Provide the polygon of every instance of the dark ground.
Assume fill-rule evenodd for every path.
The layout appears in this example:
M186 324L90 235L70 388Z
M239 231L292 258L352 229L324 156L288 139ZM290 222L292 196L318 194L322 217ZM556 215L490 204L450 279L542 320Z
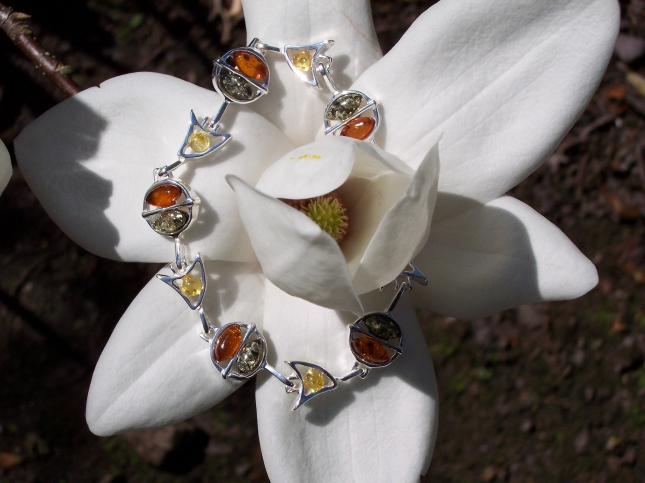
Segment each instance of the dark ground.
M645 74L645 56L629 62L622 51L623 62L615 55L599 90L583 116L550 160L512 192L559 226L599 268L601 284L581 300L521 307L484 320L464 321L420 314L437 371L441 398L439 435L427 482L507 481L512 482L645 482L645 295L645 166L645 89L631 73ZM0 482L260 482L267 482L259 450L252 382L215 408L171 429L101 439L89 433L84 420L84 404L93 367L117 320L140 289L156 271L156 266L113 262L93 256L73 244L52 224L16 169L9 186L0 199L0 398L0 469ZM28 0L9 2L15 9L31 13L36 32L45 47L75 69L74 79L84 88L126 72L144 70L165 72L209 88L211 59L245 40L243 21L222 19L208 1L82 0L59 2ZM63 98L3 36L0 40L0 136L12 150L12 140L26 124ZM388 50L431 1L373 1L375 23L384 50ZM624 0L622 33L645 39L645 14L642 0Z

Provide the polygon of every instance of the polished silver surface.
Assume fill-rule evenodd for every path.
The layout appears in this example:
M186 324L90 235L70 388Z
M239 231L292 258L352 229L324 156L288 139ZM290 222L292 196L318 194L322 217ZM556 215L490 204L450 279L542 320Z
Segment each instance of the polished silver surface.
M362 140L375 144L374 136L380 125L380 117L377 102L361 91L341 91L338 87L331 74L332 58L324 54L328 48L334 45L333 39L309 45L284 45L283 53L292 72L302 80L317 89L322 89L319 78L323 80L333 95L323 115L323 119L326 135L338 134L343 127L359 116L366 114L374 121L374 125L369 135ZM349 93L354 93L362 96L364 104L356 113L341 121L334 121L330 122L327 118L327 112L335 100ZM311 66L310 70L301 70L294 63L294 56L301 50L306 50L312 55Z
M334 45L333 39L312 44L306 45L285 45L282 50L283 54L286 59L289 66L293 73L304 82L317 89L322 89L318 77L321 73L317 70L319 65L330 67L332 60L328 56L323 55L327 49ZM300 69L294 65L294 55L301 50L305 50L309 52L311 56L311 68L305 71Z
M265 338L254 324L246 324L239 322L225 324L225 325L217 329L210 325L209 329L215 330L212 338L208 339L209 343L211 360L224 379L232 378L238 380L246 380L252 378L261 370L267 367L267 354L268 350ZM222 366L219 362L214 359L214 345L222 331L232 325L237 325L246 330L241 343L234 355L228 362L226 366ZM259 340L263 347L263 352L262 359L256 368L247 374L243 374L236 370L235 367L239 356L246 343L254 340Z
M181 158L187 159L198 158L205 156L222 147L231 138L230 134L220 133L217 132L219 119L216 123L208 118L204 120L203 124L198 121L192 109L190 112L190 124L183 142L177 154ZM186 152L189 147L189 137L196 132L202 132L208 135L211 139L211 144L209 148L202 152ZM224 102L221 109L220 120L228 103L228 102Z
M320 366L311 363L300 361L284 361L296 372L287 378L290 380L296 382L292 387L286 387L287 393L297 393L298 396L293 408L294 411L307 402L320 395L335 389L338 387L338 380L326 370ZM300 366L319 371L327 378L328 378L331 385L322 388L309 394L306 394L306 388L303 382L304 375L299 368Z
M191 188L181 180L170 178L167 176L159 176L156 169L154 175L155 181L146 192L144 196L142 216L153 230L160 235L176 238L189 228L193 221L197 220L199 212L198 206L201 200ZM180 188L184 199L172 205L162 208L153 208L154 205L150 205L146 200L148 196L152 191L161 186L167 184L175 186ZM175 233L165 234L160 233L153 228L153 224L160 214L176 210L184 211L188 216L188 220L184 226Z
M269 92L270 72L262 51L258 49L249 47L239 47L230 50L222 56L214 61L212 77L212 82L217 92L221 94L228 102L239 104L247 104L255 101ZM262 59L267 67L268 76L264 82L259 82L258 80L248 76L232 65L228 64L226 60L231 59L236 52L247 52ZM252 86L255 90L251 99L242 99L234 97L221 85L221 75L223 71L226 71L240 77Z
M207 282L204 265L199 252L192 263L187 267L180 269L175 264L171 264L170 267L174 274L172 275L157 274L156 277L160 280L168 285L180 295L192 310L200 308L207 286ZM176 282L179 281L188 274L192 274L196 267L199 267L199 277L202 283L202 289L199 295L195 297L189 297L181 291L181 284L177 286Z
M289 387L293 387L294 383L290 381L287 377L281 373L275 368L269 364L267 363L264 368L266 370L286 386Z
M349 90L336 93L328 103L324 113L323 120L325 131L325 135L333 135L349 123L354 119L361 116L366 113L375 120L375 124L367 138L363 140L367 142L372 142L375 134L380 125L380 117L377 102L361 91L353 90ZM330 109L336 100L350 94L356 94L362 97L362 106L353 114L346 119L341 121L327 120L327 113Z
M357 362L371 369L378 368L384 368L393 363L395 359L403 353L403 332L399 324L389 311L387 312L372 312L368 313L356 320L353 324L349 326L349 341L350 349ZM370 338L385 346L391 350L388 361L383 363L373 363L363 358L353 349L352 342L357 335L355 334L360 334L365 337ZM388 340L382 339L361 327L367 317L377 316L386 317L398 327L401 335L397 339L397 343L392 343Z
M191 109L188 131L178 152L178 161L153 170L154 182L145 195L142 217L152 226L156 218L171 210L179 210L188 215L188 220L179 232L168 235L174 239L175 259L170 265L173 275L156 274L158 278L175 290L191 308L199 313L202 330L199 336L209 344L211 362L225 379L248 380L264 369L284 385L287 393L297 393L293 411L319 395L336 389L340 382L348 382L357 377L364 379L372 369L386 367L403 353L403 331L392 314L402 295L412 289L412 281L427 285L427 279L412 262L394 281L395 295L386 311L366 313L349 327L350 348L356 360L350 371L336 378L320 365L302 361L284 361L294 370L293 374L286 376L267 362L268 346L265 338L256 325L238 322L225 324L219 329L210 324L202 306L207 284L205 266L199 253L189 265L181 235L198 216L200 200L192 189L180 180L172 178L172 172L189 160L205 156L224 146L232 135L218 132L220 123L230 103L243 104L252 102L268 92L270 74L264 56L268 52L279 53L285 57L290 68L299 78L315 88L322 89L321 81L334 93L323 115L326 136L336 134L353 119L365 115L374 120L374 127L365 141L372 142L380 122L377 102L364 93L356 90L340 91L330 73L332 58L324 54L334 43L332 40L306 45L288 45L278 47L263 43L257 37L246 47L233 49L214 61L213 82L216 89L225 98L214 117L199 121ZM373 364L355 354L351 344L354 337L370 337L388 350L389 360L382 364ZM244 331L240 345L230 359L219 362L215 360L215 344L220 334L234 324ZM233 63L226 62L237 52L249 52L264 63L267 68L267 79L261 82L244 74ZM181 187L182 194L174 205L164 208L153 207L145 201L151 190L166 183ZM346 94L358 94L362 99L359 108L345 119L327 119L327 113L335 101ZM244 80L255 91L247 91L249 99L235 98L220 85L221 74L224 70ZM197 296L190 297L181 291L181 279L197 269L203 287ZM206 150L195 154L189 146L190 135L200 131L210 136L210 147ZM307 50L311 56L311 69L301 70L294 65L294 56L300 50ZM369 316L385 317L393 324L379 329L365 323ZM247 343L258 348L244 353L245 360L239 358ZM393 337L387 334L387 327L397 327ZM311 377L322 377L323 384L313 383ZM240 84L241 88L246 89L246 84ZM387 341L380 337L391 337Z

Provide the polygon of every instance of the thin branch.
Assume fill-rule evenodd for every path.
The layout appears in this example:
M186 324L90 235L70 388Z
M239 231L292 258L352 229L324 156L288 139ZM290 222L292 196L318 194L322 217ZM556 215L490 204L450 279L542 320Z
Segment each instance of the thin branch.
M1 3L0 4L0 25L11 40L35 65L39 69L60 89L69 97L81 91L80 87L66 74L72 71L70 67L63 64L50 54L35 40L31 29L25 20L31 17L23 13L17 12Z

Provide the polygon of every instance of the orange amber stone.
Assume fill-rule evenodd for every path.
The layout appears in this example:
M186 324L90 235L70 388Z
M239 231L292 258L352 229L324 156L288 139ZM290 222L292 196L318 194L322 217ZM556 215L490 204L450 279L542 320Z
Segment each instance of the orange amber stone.
M219 362L230 359L235 356L236 353L240 347L243 339L240 325L236 324L231 324L223 329L219 334L213 345L213 357L216 362Z
M386 349L386 346L374 338L361 336L355 336L350 342L353 352L364 361L370 364L379 365L388 363L390 360L390 356Z
M149 204L158 207L165 208L173 205L176 201L183 193L181 188L172 184L162 184L151 191L147 196L145 201Z
M373 130L376 123L375 119L368 117L359 116L349 121L342 129L340 134L343 136L350 137L355 139L364 140L370 135Z
M237 51L232 54L236 66L238 67L239 71L248 77L255 79L261 82L265 82L269 74L268 68L264 60L258 56L246 51Z

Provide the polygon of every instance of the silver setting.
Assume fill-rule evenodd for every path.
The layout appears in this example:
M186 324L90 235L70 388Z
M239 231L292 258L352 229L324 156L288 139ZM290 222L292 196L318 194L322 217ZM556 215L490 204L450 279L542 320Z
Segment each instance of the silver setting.
M328 40L314 44L297 46L298 45L285 45L282 50L285 57L290 68L300 79L316 89L323 89L316 75L319 73L318 66L322 64L327 72L330 67L333 60L329 57L323 55L327 49L334 45L334 40ZM301 70L294 65L294 55L301 50L307 50L311 55L311 69L307 71Z
M182 226L174 232L153 231L174 238L175 260L170 266L173 275L156 274L158 278L176 291L193 311L198 311L203 332L199 336L209 344L211 360L224 379L246 380L252 378L263 368L283 384L287 393L297 393L294 411L316 396L336 389L340 382L346 382L357 377L364 379L373 368L388 367L403 351L403 332L392 314L402 294L412 289L412 281L427 285L427 279L412 262L394 281L396 294L385 312L371 312L358 319L349 328L350 348L356 360L350 371L337 378L319 365L303 361L285 361L295 372L287 377L267 362L268 348L265 338L255 325L235 322L216 328L210 324L202 306L207 284L205 268L199 253L189 265L186 260L186 250L182 242L181 235L197 217L200 200L189 186L177 179L171 179L172 171L181 166L188 160L205 156L221 148L232 135L218 132L220 122L229 104L247 104L268 93L269 71L265 56L267 52L279 53L285 57L291 70L302 80L315 88L321 89L321 79L333 93L324 113L325 135L334 135L352 120L364 114L374 121L374 126L365 141L372 142L380 122L377 102L362 92L354 90L339 91L330 73L332 58L325 55L326 50L334 44L333 39L305 46L287 45L281 48L265 44L256 38L246 47L233 49L214 61L213 84L224 100L215 116L199 122L191 109L189 127L175 162L154 170L154 182L145 195L142 215L151 227L159 217L173 210L179 211L179 218L169 218L170 224L165 227L160 223L158 229L179 226L176 222L186 220ZM216 361L214 348L219 336L233 324L245 332L235 354L228 360ZM388 362L375 364L365 360L352 349L352 342L357 337L367 337L382 345L389 356ZM258 59L267 69L267 78L261 82L242 73L238 67L227 61L239 52L246 52ZM179 187L182 193L171 207L160 208L149 204L145 200L153 190L165 184ZM196 270L198 265L202 288L198 295L191 297L181 291L181 280ZM202 132L212 137L210 147L201 153L187 152L190 135L196 132ZM327 114L336 101L346 95L358 95L362 100L342 106L348 110L338 115L341 119L327 119ZM248 99L235 98L220 83L224 72L237 76L249 84L227 84L231 90L239 87L240 97L248 95ZM311 68L303 71L294 65L294 55L301 50L307 50L311 55ZM316 377L322 377L322 386L304 386L309 370L317 371ZM367 322L371 316L388 320L386 326L369 326ZM345 120L341 117L355 109Z
M323 119L325 130L325 135L332 135L340 132L341 128L348 124L352 120L366 113L370 115L362 117L371 117L376 122L370 133L363 141L373 142L374 136L380 125L380 119L377 102L361 91L353 90L349 90L336 93L328 103L325 110ZM327 119L327 114L334 103L342 97L351 94L356 94L362 97L362 104L356 112L346 119L337 121Z
M365 314L354 322L350 327L349 342L350 348L357 362L353 371L349 373L354 377L359 374L352 374L363 367L367 368L364 373L359 375L364 379L371 368L381 368L389 366L397 357L403 353L403 331L398 323L392 314L402 295L406 292L412 290L412 281L416 282L424 286L428 283L425 276L411 260L408 264L409 270L404 269L401 273L394 281L396 293L389 306L385 312L373 312ZM385 346L390 357L387 362L378 364L372 363L362 358L353 348L352 343L354 339L361 336L370 338ZM377 317L386 319L398 329L399 335L400 336L388 339L381 338L369 331L365 321L371 317ZM405 278L405 281L401 281L400 278Z
M351 371L344 375L336 378L337 382L345 382L355 377L360 376L361 379L365 379L371 369L358 361L354 363Z
M296 373L288 377L289 381L293 381L296 383L291 387L286 387L286 393L297 393L298 397L292 410L294 411L307 402L317 396L335 389L338 387L338 380L325 369L317 365L311 363L300 361L285 361ZM321 372L325 378L329 380L330 384L329 386L325 386L319 390L305 395L306 388L304 386L303 379L304 375L299 368L299 366L317 370Z
M280 47L272 46L262 42L258 38L254 38L249 44L248 47L259 51L264 55L267 51L280 54L282 53L282 49Z
M227 59L232 58L234 53L241 52L246 52L261 59L266 65L266 61L261 50L248 47L239 47L226 52L222 57L215 59L212 77L212 81L216 90L229 102L240 104L247 104L253 102L269 92L270 73L267 66L268 75L265 81L261 83L256 80L245 75L233 66L226 63ZM230 95L220 84L222 71L226 71L241 77L255 88L254 96L250 99L238 99Z
M204 120L203 124L198 121L193 111L191 109L190 116L190 124L183 142L177 154L181 158L191 159L205 156L220 148L230 139L231 135L217 132L219 126L208 118ZM211 141L211 145L205 152L200 152L186 153L190 136L196 131L205 133L214 139L219 140L213 144Z
M357 117L367 113L369 118L373 119L375 123L368 136L362 140L375 144L374 136L380 126L380 119L377 102L364 93L354 90L340 91L333 79L330 71L332 63L332 58L324 54L328 48L334 45L333 39L317 43L299 46L286 44L283 48L283 54L291 70L302 80L317 89L322 89L320 80L321 78L334 95L327 105L323 118L326 135L340 134L342 128ZM363 100L359 110L346 119L331 121L327 119L327 114L332 104L340 98L349 94L359 94ZM306 50L312 54L311 69L307 70L299 70L294 63L294 56L300 50Z
M201 304L206 291L207 283L204 265L199 252L192 263L184 269L183 268L171 263L170 267L173 272L171 276L160 274L155 275L157 278L171 287L180 295L192 310L200 309L200 316L203 315L201 309ZM202 289L199 295L191 298L181 292L181 285L177 285L176 282L181 280L185 276L189 274L194 270L196 266L199 266L199 272L202 285ZM185 262L183 259L182 263L185 267Z
M399 284L399 278L404 275L407 279L407 280L410 291L412 286L412 280L424 286L428 286L428 281L425 276L411 260L408 264L409 270L402 271L401 275L395 279L395 286L398 290Z
M155 181L147 191L144 196L142 216L153 230L160 235L176 238L189 228L192 222L198 218L199 211L198 206L201 200L190 187L178 179L171 179L165 175L159 175L159 167L154 172ZM157 208L147 202L146 199L151 192L162 185L172 185L180 188L182 192L178 203L162 208ZM154 229L153 223L163 214L175 210L184 211L188 216L188 220L181 229L168 234L162 233ZM181 200L182 196L185 199Z
M246 324L238 322L234 322L225 325L218 329L212 326L208 327L215 332L209 341L210 355L212 362L224 379L232 378L230 379L243 380L250 379L267 366L267 345L264 337L254 324ZM219 335L227 328L233 325L237 325L246 330L239 348L234 355L224 367L214 359L214 346ZM263 347L263 353L262 360L255 369L247 374L242 374L236 369L238 357L247 342L251 342L255 340L259 340Z
M355 321L349 328L350 332L349 337L350 348L357 362L365 366L370 369L375 368L383 368L389 366L403 351L403 332L401 328L389 311L387 312L370 312ZM372 363L362 358L352 347L352 343L355 338L367 337L374 340L391 350L387 351L389 355L389 360L384 363ZM397 339L396 343L392 343L388 340L379 338L370 332L365 325L365 320L370 317L379 317L384 318L395 324L399 331L400 335Z

